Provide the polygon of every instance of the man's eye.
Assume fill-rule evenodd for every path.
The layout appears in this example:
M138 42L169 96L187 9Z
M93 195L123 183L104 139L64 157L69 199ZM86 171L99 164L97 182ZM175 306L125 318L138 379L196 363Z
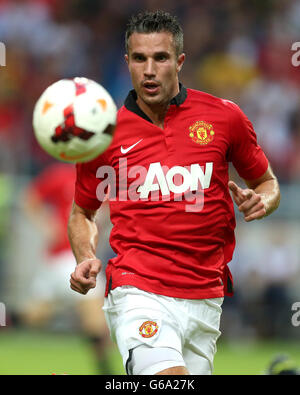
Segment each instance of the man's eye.
M144 57L140 55L136 55L134 58L135 61L143 61L144 59Z
M160 55L158 55L157 58L158 61L165 61L167 59L166 55L162 54Z

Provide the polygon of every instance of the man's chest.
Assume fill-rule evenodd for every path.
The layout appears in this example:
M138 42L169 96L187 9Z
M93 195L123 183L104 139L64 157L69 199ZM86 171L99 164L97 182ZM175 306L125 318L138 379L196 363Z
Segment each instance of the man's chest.
M116 135L108 154L110 168L116 191L122 191L128 199L128 193L132 192L135 200L148 199L151 193L156 192L168 198L170 193L181 194L187 191L195 191L199 189L206 189L210 187L214 173L224 174L227 170L227 162L226 157L229 145L228 136L228 129L226 120L217 118L212 115L210 117L196 114L189 114L185 116L169 112L165 119L164 130L149 122L135 117L135 122L129 122L119 125Z
M227 121L216 114L199 114L191 112L188 114L178 114L175 109L173 114L170 110L165 119L164 126L164 130L142 119L135 117L135 121L127 122L120 125L115 138L109 152L110 165L117 171L126 163L127 169L137 169L141 167L149 168L152 163L159 163L163 166L171 167L178 166L186 167L196 163L202 165L208 162L221 163L225 163L229 146L228 129Z

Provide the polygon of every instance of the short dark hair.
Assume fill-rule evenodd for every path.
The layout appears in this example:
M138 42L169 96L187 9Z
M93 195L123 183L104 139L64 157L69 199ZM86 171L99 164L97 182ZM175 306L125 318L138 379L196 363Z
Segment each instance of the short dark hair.
M153 12L145 11L132 16L129 21L127 27L125 38L125 45L127 55L128 53L128 43L130 36L134 33L145 33L164 32L168 32L173 35L174 43L177 56L179 56L183 51L183 32L181 27L176 17L171 15L167 12L160 10Z

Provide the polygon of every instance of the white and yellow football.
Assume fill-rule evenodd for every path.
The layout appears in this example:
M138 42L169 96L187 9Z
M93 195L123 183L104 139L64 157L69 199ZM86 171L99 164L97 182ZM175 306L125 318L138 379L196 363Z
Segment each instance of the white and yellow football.
M41 147L50 155L59 160L72 163L87 162L95 158L104 152L109 146L112 140L113 133L116 123L117 108L110 94L99 84L92 80L86 78L79 77L72 79L63 79L51 85L45 90L37 101L33 113L33 127L36 138Z

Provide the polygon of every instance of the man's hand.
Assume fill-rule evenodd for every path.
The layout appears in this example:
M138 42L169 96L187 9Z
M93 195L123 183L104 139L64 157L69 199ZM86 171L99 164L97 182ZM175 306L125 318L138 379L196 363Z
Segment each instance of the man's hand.
M70 281L71 289L77 292L85 295L91 289L96 287L96 278L101 269L102 265L100 259L87 259L77 265L75 271L71 275Z
M239 186L232 181L229 181L228 186L231 192L232 192L232 196L234 200L238 207L239 211L243 213L245 221L249 222L256 219L261 219L266 215L267 211L263 200L263 196L257 193L252 189L247 188L245 189L240 188Z

